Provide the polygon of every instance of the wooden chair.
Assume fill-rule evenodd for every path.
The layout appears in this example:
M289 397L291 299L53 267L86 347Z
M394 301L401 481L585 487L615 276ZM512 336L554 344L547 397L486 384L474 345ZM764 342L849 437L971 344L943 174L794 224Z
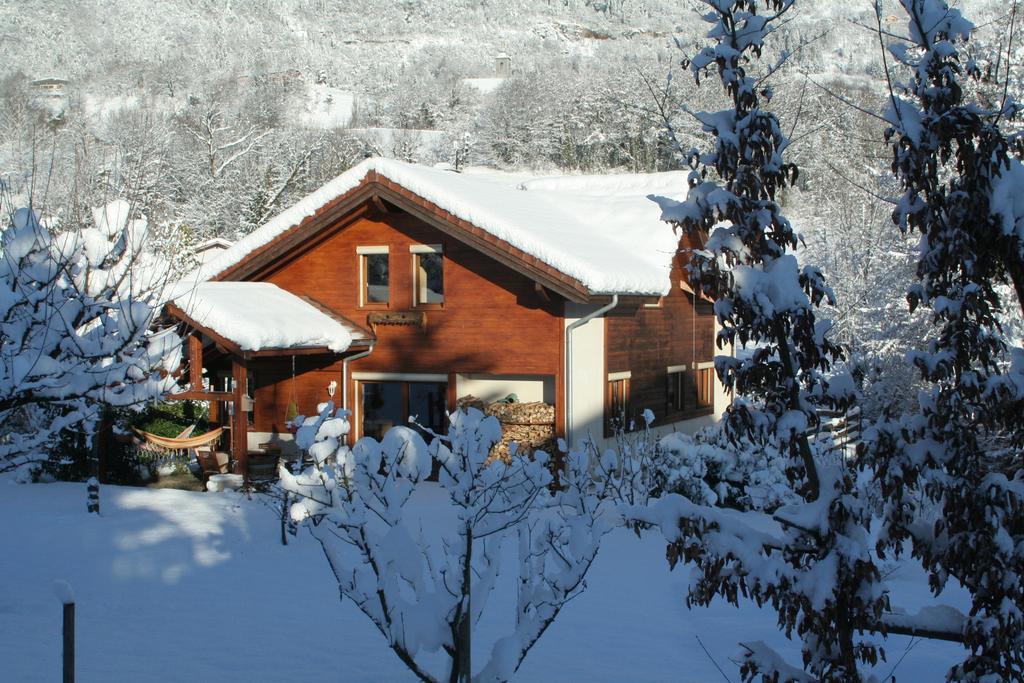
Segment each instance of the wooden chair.
M213 450L212 446L201 446L193 449L195 456L200 468L201 480L205 486L210 476L214 474L226 474L230 472L230 457L227 453Z

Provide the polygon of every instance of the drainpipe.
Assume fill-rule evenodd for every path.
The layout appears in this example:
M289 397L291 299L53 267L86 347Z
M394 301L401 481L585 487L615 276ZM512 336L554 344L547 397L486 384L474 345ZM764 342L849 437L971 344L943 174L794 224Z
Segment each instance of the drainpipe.
M566 421L566 442L571 448L573 431L572 370L573 354L572 349L572 334L573 330L584 325L594 318L601 316L615 308L620 300L618 294L614 294L610 303L588 314L566 327L565 336L566 351L565 358L566 365L565 370L565 399Z
M348 409L348 404L349 384L348 379L349 375L348 370L350 362L363 358L371 354L375 348L375 344L370 344L367 350L343 359L342 384L343 388L342 405L342 409Z

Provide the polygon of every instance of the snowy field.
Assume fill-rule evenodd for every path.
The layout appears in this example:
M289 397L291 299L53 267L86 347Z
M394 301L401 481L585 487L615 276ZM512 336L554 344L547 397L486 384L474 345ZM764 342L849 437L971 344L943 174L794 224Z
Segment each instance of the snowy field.
M342 603L318 544L305 533L280 546L278 521L268 507L235 494L103 487L103 517L86 515L84 484L19 485L0 477L0 627L0 681L54 681L60 676L60 606L52 590L55 578L69 581L78 601L78 676L80 681L413 681L376 631L350 602ZM737 609L725 604L686 610L686 567L670 572L664 558L664 544L655 533L640 539L621 529L607 536L582 596L569 604L524 662L517 681L739 681L738 669L730 662L738 640L764 640L778 646L791 661L798 661L798 649L776 634L773 614L747 605ZM955 645L924 641L892 637L886 647L890 662L878 666L877 675L885 676L906 653L895 672L900 681L939 681L960 652ZM513 613L513 596L500 578L477 638L481 659ZM889 577L901 593L923 583L916 569L899 565ZM430 489L413 502L427 524L438 506L439 489ZM912 610L930 602L924 588L915 588L916 603L903 605ZM513 553L507 553L506 582L514 565Z

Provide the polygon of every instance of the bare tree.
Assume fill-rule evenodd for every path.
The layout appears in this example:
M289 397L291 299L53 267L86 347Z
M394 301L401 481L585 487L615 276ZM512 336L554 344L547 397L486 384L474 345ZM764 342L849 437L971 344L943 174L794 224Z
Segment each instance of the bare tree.
M500 423L474 409L452 412L449 436L435 436L429 447L415 429L393 427L380 442L363 437L350 449L340 443L349 428L345 411L334 416L329 403L318 418L308 418L296 438L314 459L314 466L298 477L281 470L282 484L299 499L292 509L292 518L302 521L320 543L344 597L350 599L370 619L408 669L422 681L508 681L563 607L584 589L584 578L598 551L600 539L611 527L605 519L608 498L604 487L590 479L586 456L570 457L558 491L551 491L552 478L546 454L519 454L507 462L488 459L490 448L500 440ZM483 667L472 662L473 635L498 576L502 546L518 542L517 604L511 633L497 641ZM436 523L440 528L423 529L408 506L431 471L432 461L437 463L448 514ZM437 673L430 667L438 650L446 655L446 670Z

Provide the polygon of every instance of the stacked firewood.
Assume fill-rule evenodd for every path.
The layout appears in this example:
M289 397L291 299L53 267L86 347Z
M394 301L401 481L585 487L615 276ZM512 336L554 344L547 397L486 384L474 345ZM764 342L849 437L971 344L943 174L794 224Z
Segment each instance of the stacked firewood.
M458 400L457 407L462 408L474 407L489 415L496 417L502 423L502 440L491 449L490 460L499 458L507 462L510 457L510 444L515 442L519 453L532 453L536 450L542 450L550 454L554 452L556 446L555 429L555 415L554 406L541 402L532 402L524 403L500 401L487 404L470 394Z

